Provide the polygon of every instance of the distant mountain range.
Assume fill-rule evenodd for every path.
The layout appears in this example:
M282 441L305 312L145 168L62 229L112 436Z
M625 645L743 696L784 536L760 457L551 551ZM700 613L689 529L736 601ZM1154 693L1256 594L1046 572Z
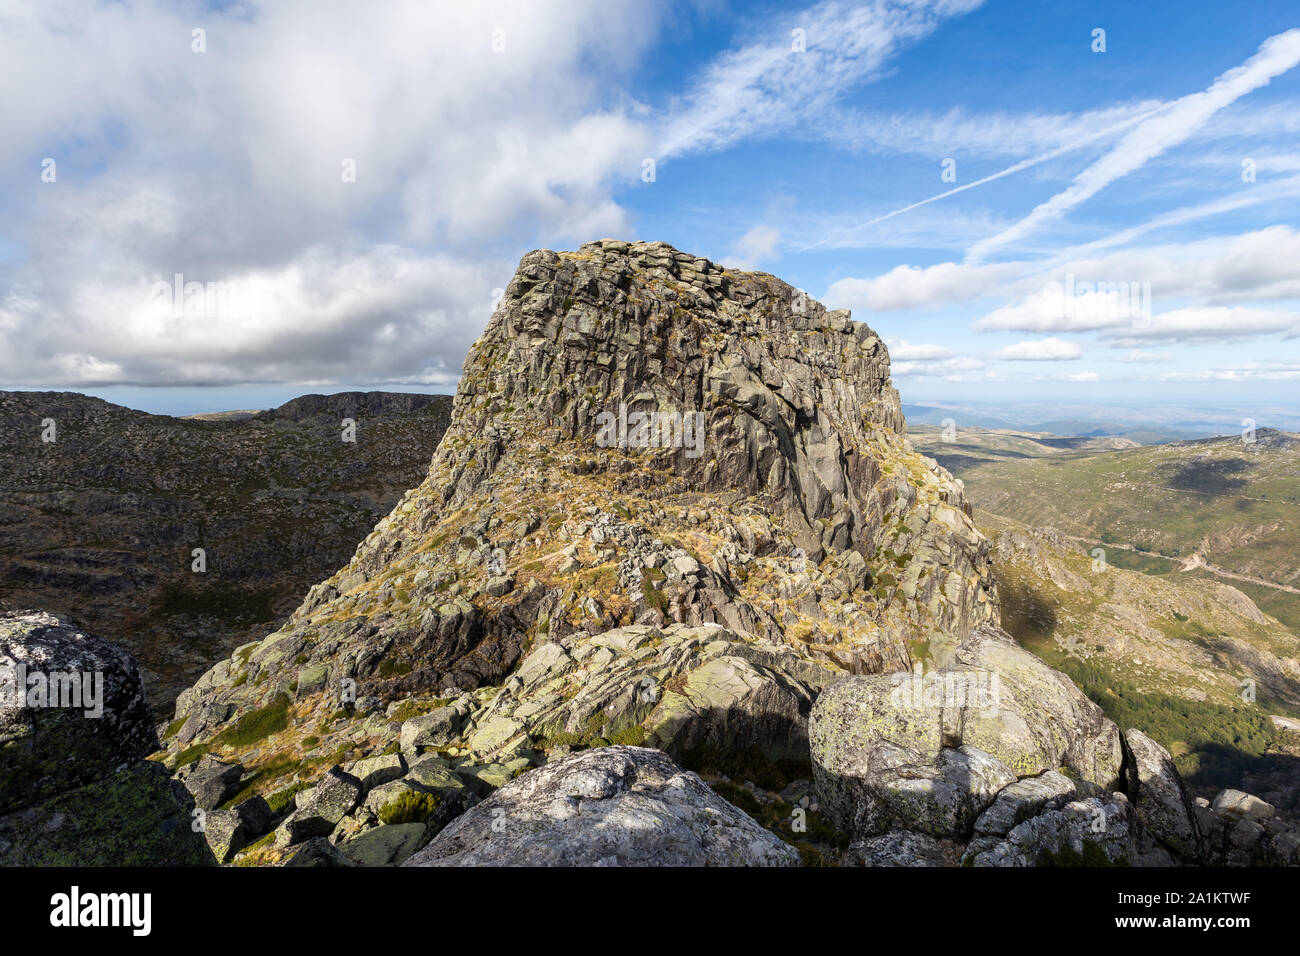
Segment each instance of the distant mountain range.
M1243 431L1243 420L1252 420L1257 428L1270 427L1300 431L1300 411L1278 408L1265 408L1237 414L1229 412L1166 406L1124 407L1089 405L1074 406L1023 404L994 405L913 403L902 406L909 425L942 425L951 419L960 428L977 428L1037 433L1066 437L1123 437L1144 445L1189 439L1236 435Z

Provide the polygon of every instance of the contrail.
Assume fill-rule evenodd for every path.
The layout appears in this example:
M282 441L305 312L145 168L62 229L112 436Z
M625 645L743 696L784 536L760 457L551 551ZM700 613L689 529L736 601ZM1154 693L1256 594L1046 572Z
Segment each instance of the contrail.
M1023 170L1078 149L1090 143L1116 134L1169 108L1173 104L1168 104L1135 116L1099 132L1031 158L1019 162L1005 169L980 179L945 191L928 198L910 204L860 224L859 228L865 228L947 197L985 184ZM825 240L812 246L824 244Z

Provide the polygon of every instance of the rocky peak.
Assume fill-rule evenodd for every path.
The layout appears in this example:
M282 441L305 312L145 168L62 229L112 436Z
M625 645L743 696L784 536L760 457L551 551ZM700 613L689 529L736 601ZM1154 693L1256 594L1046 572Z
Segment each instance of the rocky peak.
M410 491L359 546L349 565L312 589L284 628L222 660L180 697L165 739L172 765L206 752L255 767L317 766L324 755L363 757L392 729L386 714L456 700L454 760L533 760L560 736L716 749L717 719L734 731L747 707L780 729L787 749L802 750L812 690L838 673L905 670L940 653L947 636L998 621L987 540L974 528L959 482L908 443L884 344L868 326L826 308L771 275L729 270L663 244L600 241L571 252L536 251L525 256L483 334L469 352L448 427L422 484ZM539 701L520 693L519 682L540 660L556 666ZM239 743L249 722L284 728L257 742ZM656 691L646 699L624 686L629 675ZM625 635L627 660L602 634Z

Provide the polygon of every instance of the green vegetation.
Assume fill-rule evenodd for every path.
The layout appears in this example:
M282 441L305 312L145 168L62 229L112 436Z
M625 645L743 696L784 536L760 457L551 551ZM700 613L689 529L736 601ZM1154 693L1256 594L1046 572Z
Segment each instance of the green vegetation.
M434 794L407 791L395 800L385 805L379 812L380 821L386 825L409 823L425 823L434 818L441 803L441 798Z
M1127 867L1131 865L1125 856L1114 862L1110 861L1102 847L1094 841L1085 839L1082 843L1082 852L1076 851L1067 845L1055 853L1046 850L1040 851L1035 865L1042 867Z
M286 728L288 721L288 709L292 701L287 694L279 693L267 706L243 715L216 737L217 742L235 747L248 747Z
M1262 707L1244 703L1236 707L1189 700L1158 693L1145 693L1104 667L1064 655L1058 661L1048 661L1063 671L1123 730L1135 726L1169 750L1181 775L1190 785L1210 790L1239 786L1245 773L1270 768L1275 760L1265 752L1277 737Z
M667 614L667 599L663 592L657 586L666 579L666 573L657 568L642 570L642 589L647 607L653 608L663 614Z

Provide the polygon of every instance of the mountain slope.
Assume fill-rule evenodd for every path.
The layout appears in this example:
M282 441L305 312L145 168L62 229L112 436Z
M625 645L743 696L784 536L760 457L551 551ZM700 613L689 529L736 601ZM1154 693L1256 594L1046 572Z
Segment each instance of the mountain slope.
M75 393L0 392L0 433L6 441L0 460L0 595L16 607L38 607L74 617L81 624L130 650L141 663L152 705L166 713L173 697L217 658L271 628L291 610L304 589L347 559L355 543L423 471L446 426L450 397L380 393L305 396L278 409L241 419L207 421L146 414ZM344 417L356 420L357 442L343 442L341 424ZM207 571L194 573L192 549L204 548ZM41 440L51 420L54 441Z

